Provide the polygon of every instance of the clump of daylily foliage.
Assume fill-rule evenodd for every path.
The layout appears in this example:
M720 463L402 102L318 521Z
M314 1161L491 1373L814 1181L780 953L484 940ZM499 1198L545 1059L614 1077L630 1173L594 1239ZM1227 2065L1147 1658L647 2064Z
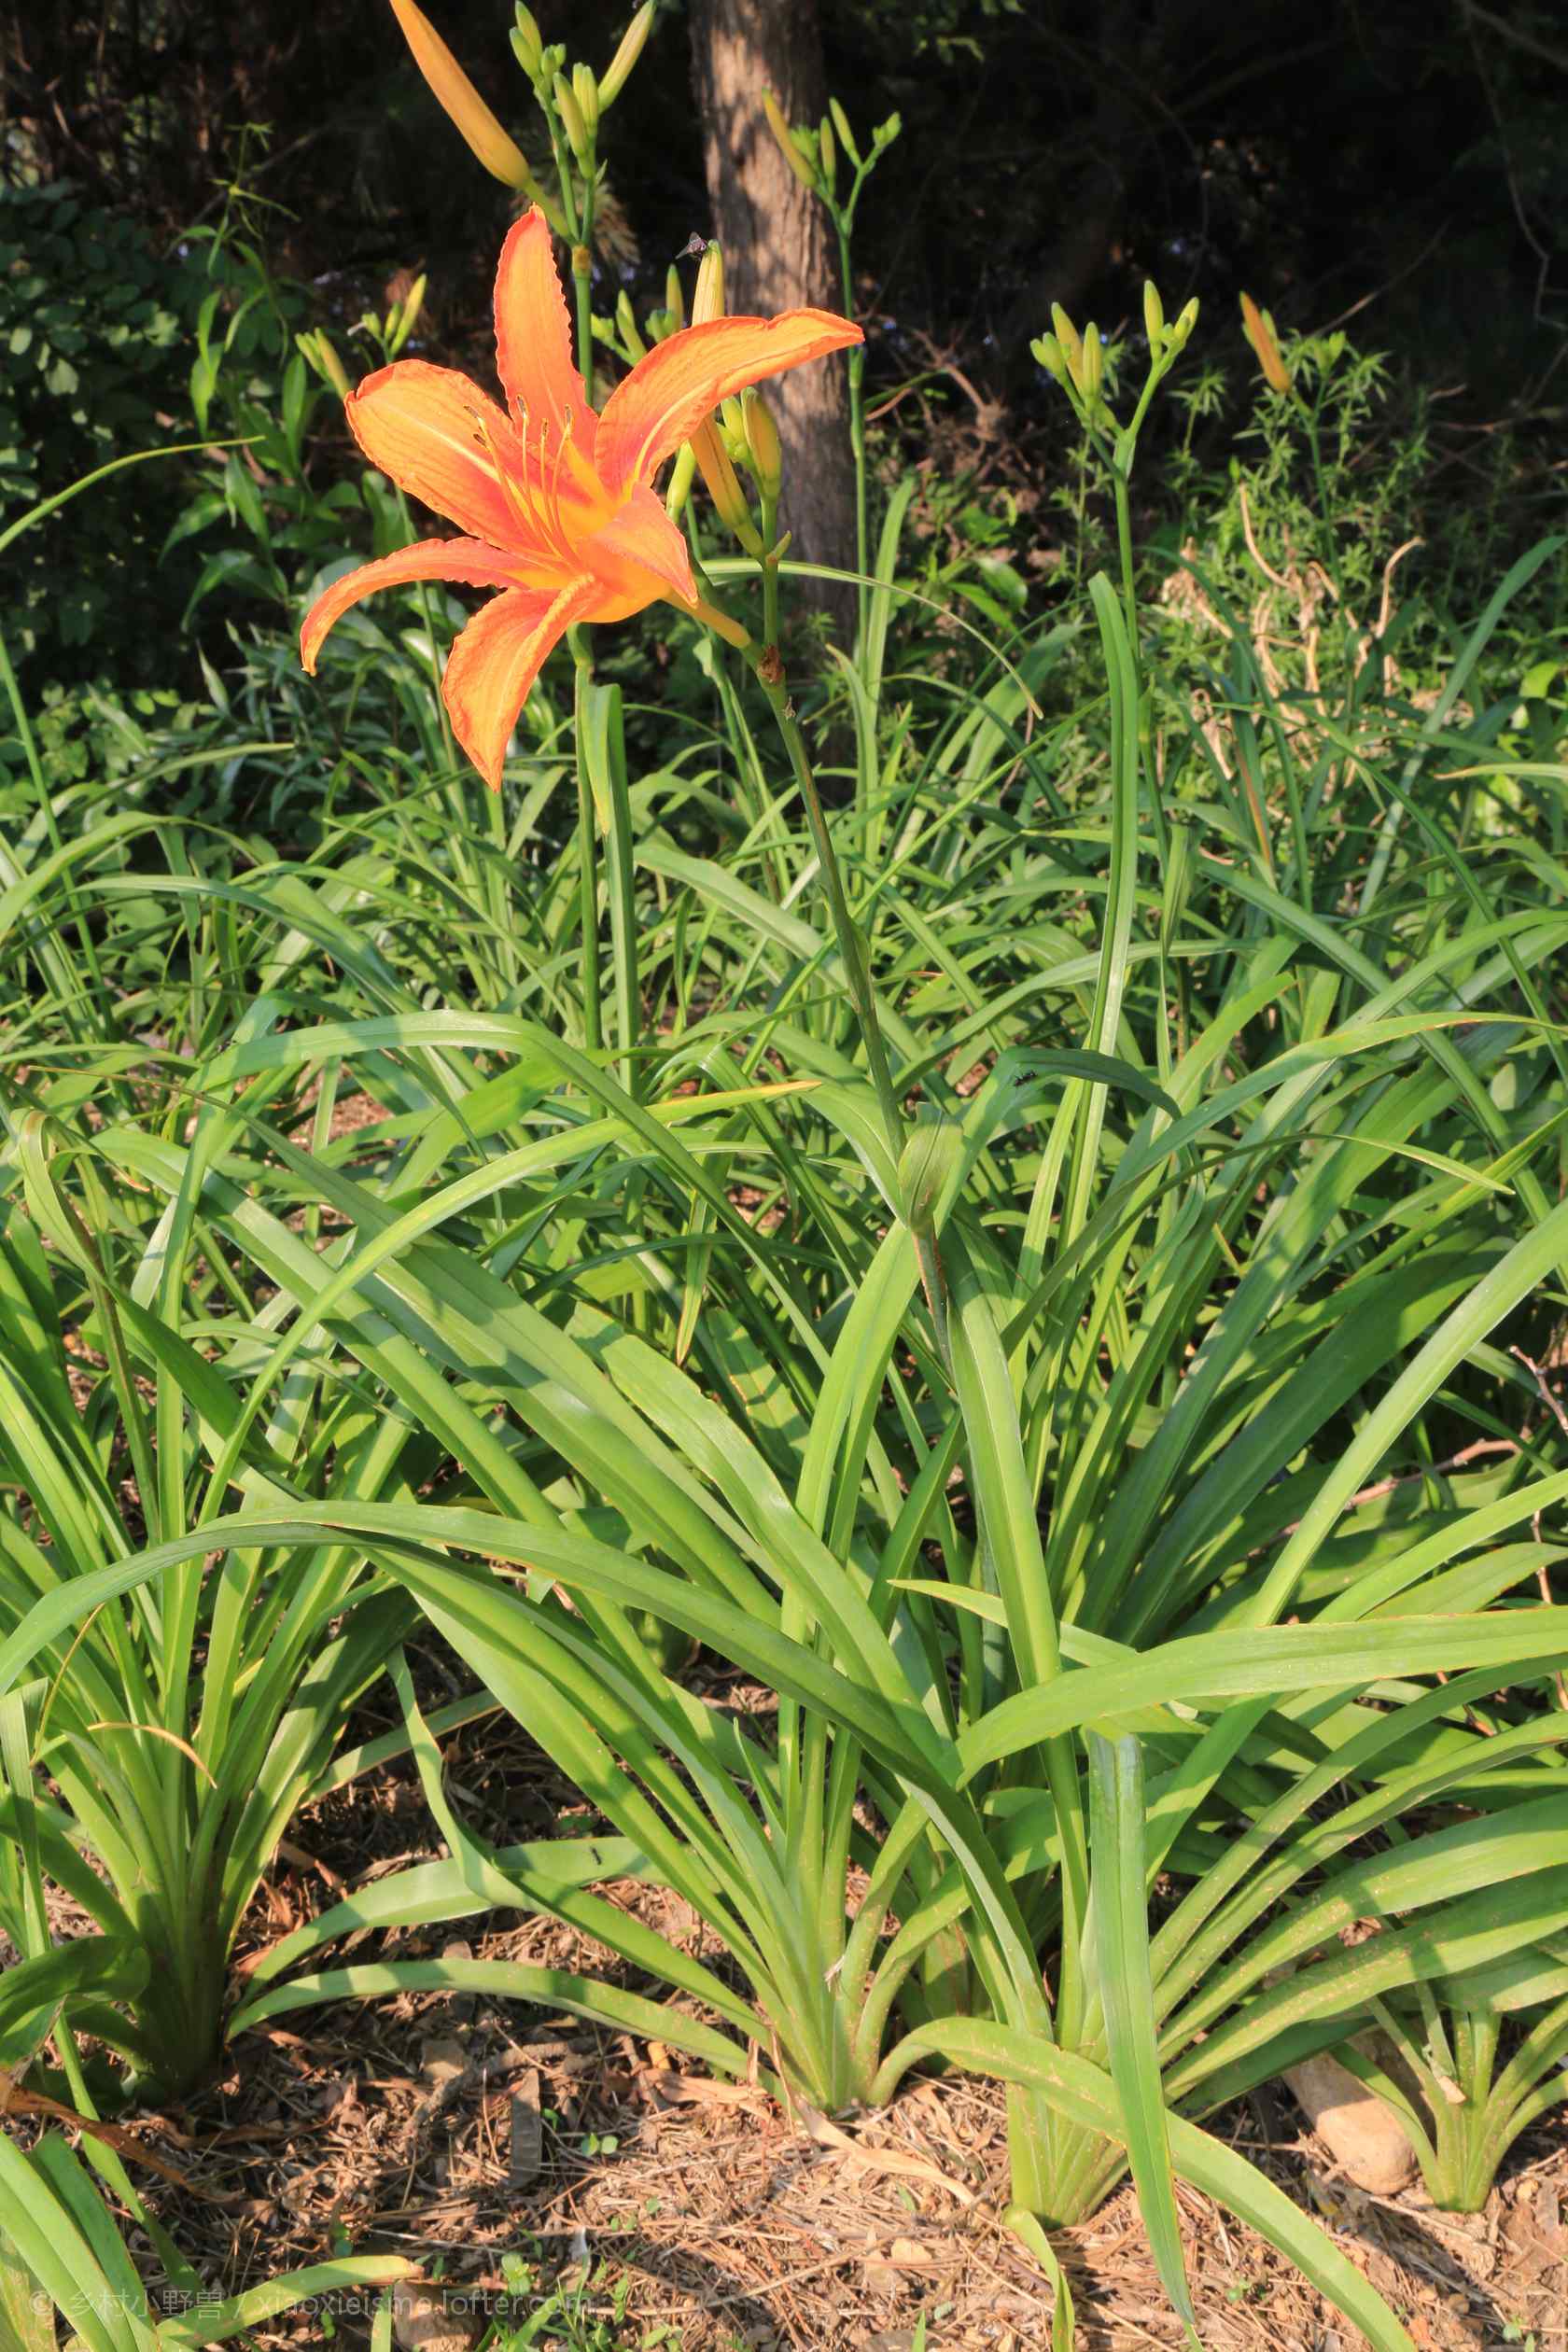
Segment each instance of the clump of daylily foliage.
M1190 2330L1177 2176L1269 2235L1379 2348L1409 2352L1407 2331L1328 2236L1204 2121L1250 2089L1335 2050L1398 2118L1439 2203L1477 2205L1516 2138L1563 2094L1568 2023L1567 1613L1552 1589L1567 1490L1547 1342L1568 1280L1559 970L1568 905L1529 825L1541 772L1464 693L1491 629L1555 548L1521 559L1424 706L1373 691L1385 667L1351 632L1297 686L1192 562L1216 665L1180 707L1151 663L1130 498L1141 429L1197 330L1155 290L1119 343L1057 311L1034 350L1116 520L1120 562L1071 617L1099 664L1089 711L1050 711L1059 614L928 701L894 673L904 483L879 490L866 447L862 327L822 307L730 316L717 247L652 316L594 315L600 140L654 22L650 0L600 76L517 13L512 40L553 159L541 178L413 0L391 0L415 62L479 161L522 199L495 278L497 398L409 350L423 287L372 326L384 363L355 385L325 332L304 343L371 468L453 529L321 570L299 648L322 690L374 663L407 676L418 752L343 759L374 810L324 810L318 847L220 878L182 847L151 877L155 823L130 806L66 850L52 803L7 885L43 1008L10 1093L1 1268L0 1920L19 1956L0 1981L0 2064L35 2140L0 2136L1 2284L48 2298L93 2352L217 2340L318 2289L406 2277L411 2261L347 2256L163 2325L105 2212L105 2190L193 2293L118 2116L189 2094L250 2026L305 2007L455 1989L594 2018L807 2110L849 2117L938 2065L1005 2085L1013 2228L1041 2262L1059 2347L1073 2316L1050 2239L1131 2173L1160 2275ZM847 353L859 513L856 636L824 677L785 676L789 487L763 383ZM253 1901L297 1811L402 1757L445 1855L369 1880L233 1971ZM594 1809L595 1834L489 1847L441 1775L442 1731L504 1709ZM595 632L662 603L696 650L707 714L639 763ZM373 1931L522 1911L562 1920L649 1988L508 1961L381 1957ZM847 313L855 203L897 120L860 145L843 106L804 126L758 110L835 229ZM1327 359L1245 303L1265 385L1313 464ZM633 1875L678 1894L723 1963L700 1962L601 1891ZM701 1701L686 1671L698 1645L777 1696L746 1720ZM474 1689L429 1715L410 1657L438 1636ZM126 985L151 904L180 948ZM354 1711L373 1693L399 1728L368 1740ZM572 680L564 718L546 665L565 646Z

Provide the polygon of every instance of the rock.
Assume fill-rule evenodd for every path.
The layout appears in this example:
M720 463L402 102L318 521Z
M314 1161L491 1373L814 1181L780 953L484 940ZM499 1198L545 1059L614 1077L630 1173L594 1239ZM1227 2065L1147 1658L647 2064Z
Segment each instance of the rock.
M447 2311L441 2295L419 2283L399 2280L393 2288L393 2332L400 2352L469 2352L472 2341L470 2331Z
M509 2185L523 2188L534 2180L542 2167L542 2121L540 2103L540 2075L535 2067L520 2078L511 2094L509 2165Z
M906 2275L909 2271L929 2270L931 2265L931 2250L922 2243L899 2236L878 2253L869 2257L863 2264L862 2274L868 2291L886 2297L894 2297L908 2290L910 2282Z
M1411 2181L1418 2168L1415 2151L1396 2116L1333 2056L1324 2052L1288 2071L1284 2079L1316 2132L1348 2179L1365 2191L1382 2197L1395 2194Z
M424 2041L421 2050L421 2080L439 2108L451 2097L468 2072L469 2063L465 2046L453 2036L437 2036Z

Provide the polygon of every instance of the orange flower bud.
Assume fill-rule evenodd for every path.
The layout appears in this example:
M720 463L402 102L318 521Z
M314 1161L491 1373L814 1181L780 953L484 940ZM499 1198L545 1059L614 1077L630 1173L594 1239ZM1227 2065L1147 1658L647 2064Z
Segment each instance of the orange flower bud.
M811 192L818 192L819 185L818 175L803 154L772 91L765 91L763 100L764 114L775 139L796 178Z
M1274 322L1269 312L1261 311L1250 296L1244 292L1239 296L1244 333L1258 361L1267 383L1278 394L1288 395L1293 387L1293 380L1281 353Z
M525 158L500 124L443 41L413 0L389 0L415 62L431 91L483 167L502 184L533 195L537 185Z
M753 554L762 553L762 542L731 460L709 418L691 438L690 445L721 519L735 538Z

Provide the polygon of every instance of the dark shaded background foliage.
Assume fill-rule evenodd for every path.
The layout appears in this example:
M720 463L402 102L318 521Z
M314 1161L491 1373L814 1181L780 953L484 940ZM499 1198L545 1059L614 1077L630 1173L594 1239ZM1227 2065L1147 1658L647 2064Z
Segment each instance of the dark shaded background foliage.
M1235 327L1237 289L1252 287L1288 329L1351 318L1358 341L1389 352L1407 416L1421 398L1435 426L1438 495L1513 498L1519 537L1543 528L1559 492L1568 303L1568 152L1558 132L1568 84L1568 21L1545 0L1497 11L1473 1L1111 0L821 0L829 83L864 124L900 109L906 133L874 181L858 247L876 392L927 369L957 420L985 425L1047 477L1057 457L1061 421L1027 351L1053 296L1110 329L1136 320L1142 276L1156 275L1171 311L1195 291L1205 302L1204 348L1246 372ZM133 286L161 321L140 365L158 416L188 421L185 367L201 254L189 231L232 215L235 180L250 190L245 219L274 272L308 285L321 317L343 327L401 271L428 268L430 347L482 351L491 259L509 203L461 154L398 41L383 1L3 0L0 157L12 188L69 180L81 220L117 217L108 276ZM679 0L661 23L613 125L612 171L627 230L618 266L650 297L707 209ZM441 0L438 20L498 111L526 140L530 128L499 0ZM35 447L50 488L72 476L47 374L14 349L6 357L9 467L0 497L13 499ZM603 63L629 10L623 0L539 0L544 33ZM106 282L78 254L39 295L11 211L5 335L24 332L29 302L63 300ZM98 456L121 420L100 400L81 426L80 458ZM131 503L142 537L163 495L148 483ZM67 668L73 636L63 614L42 630ZM161 599L178 604L189 584L178 560Z

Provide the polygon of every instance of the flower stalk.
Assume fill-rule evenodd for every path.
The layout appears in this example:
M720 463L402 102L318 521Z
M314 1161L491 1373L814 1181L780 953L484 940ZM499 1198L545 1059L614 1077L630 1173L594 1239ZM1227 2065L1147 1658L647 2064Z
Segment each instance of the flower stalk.
M833 227L838 257L841 297L846 316L853 316L855 306L852 249L854 221L863 189L880 158L900 135L902 119L895 113L875 130L868 153L861 154L843 107L835 98L817 129L790 125L771 90L763 94L764 116L779 149L796 178L825 205ZM869 608L869 499L864 407L864 343L852 351L847 374L850 444L855 476L858 641L864 646ZM838 194L835 133L853 173L847 194Z

